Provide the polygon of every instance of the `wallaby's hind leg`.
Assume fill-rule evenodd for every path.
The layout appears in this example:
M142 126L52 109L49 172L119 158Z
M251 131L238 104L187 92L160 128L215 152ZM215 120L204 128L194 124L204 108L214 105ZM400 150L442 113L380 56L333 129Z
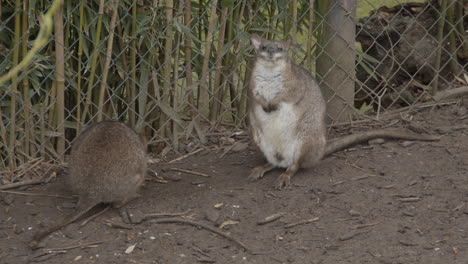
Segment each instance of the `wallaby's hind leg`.
M288 167L286 171L281 174L277 179L275 185L276 189L281 189L290 185L290 181L291 177L295 175L299 168L299 164L293 164L292 166Z
M261 179L264 175L266 173L274 169L276 167L274 166L269 163L264 164L264 165L256 167L250 171L249 179L253 181L256 180Z

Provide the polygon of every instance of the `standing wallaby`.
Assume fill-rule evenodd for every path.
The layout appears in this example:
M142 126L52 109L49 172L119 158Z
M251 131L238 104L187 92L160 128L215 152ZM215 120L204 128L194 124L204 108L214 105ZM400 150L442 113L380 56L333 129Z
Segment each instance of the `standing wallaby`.
M39 242L51 233L76 220L96 205L102 203L112 203L115 208L120 207L130 200L136 197L138 188L143 183L147 168L146 145L143 139L133 130L125 124L114 121L104 121L93 124L82 132L73 144L69 161L69 172L65 179L67 184L72 191L78 195L79 200L76 213L70 215L57 224L43 231L37 232L30 244L34 249Z
M249 118L251 139L260 149L268 161L265 165L254 168L251 172L249 178L255 180L262 178L266 172L270 171L276 167L287 168L276 181L276 187L280 189L290 184L290 179L300 167L310 167L315 165L325 156L350 146L376 138L391 138L413 140L437 140L437 137L418 135L413 135L394 131L380 130L370 131L344 137L333 142L327 146L325 117L326 111L326 104L318 84L314 78L306 70L290 61L288 54L290 44L286 42L263 39L256 34L251 34L251 42L257 54L249 85Z

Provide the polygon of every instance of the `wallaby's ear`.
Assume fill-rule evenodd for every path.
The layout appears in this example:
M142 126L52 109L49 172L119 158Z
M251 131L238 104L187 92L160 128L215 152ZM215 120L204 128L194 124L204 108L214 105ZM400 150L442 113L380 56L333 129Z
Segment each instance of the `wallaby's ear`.
M262 41L262 38L255 33L251 34L251 42L255 49L258 50L259 50L260 45Z

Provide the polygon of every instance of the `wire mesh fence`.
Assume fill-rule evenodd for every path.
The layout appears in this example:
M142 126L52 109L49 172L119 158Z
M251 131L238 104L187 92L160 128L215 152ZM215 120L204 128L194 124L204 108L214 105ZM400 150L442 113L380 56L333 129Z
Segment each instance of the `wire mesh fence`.
M360 1L281 0L245 1L222 0L134 1L71 0L64 2L60 13L55 16L54 33L48 43L25 70L0 87L0 166L12 169L28 160L39 157L62 159L76 136L86 125L100 120L111 119L123 121L142 133L156 152L164 154L168 151L185 152L188 142L206 143L208 136L245 130L247 126L247 88L253 54L248 35L254 32L268 39L292 40L294 47L291 59L311 71L319 81L329 102L338 99L345 101L347 110L337 108L333 117L358 118L363 115L375 115L404 106L412 106L431 100L434 93L464 82L463 73L467 70L468 44L466 38L468 1L435 1L421 2L364 0ZM26 55L38 33L42 14L50 7L52 0L0 1L0 73L5 73ZM354 38L340 50L328 48L350 31ZM351 56L351 67L342 65ZM356 7L348 3L357 4L357 16L353 15ZM333 20L338 14L345 19ZM348 98L342 96L346 89Z

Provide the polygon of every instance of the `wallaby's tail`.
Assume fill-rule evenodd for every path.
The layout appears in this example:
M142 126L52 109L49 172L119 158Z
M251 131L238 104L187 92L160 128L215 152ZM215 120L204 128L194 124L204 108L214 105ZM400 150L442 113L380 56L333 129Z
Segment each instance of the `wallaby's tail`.
M439 137L428 135L411 134L403 132L381 129L379 130L372 130L355 134L348 135L329 142L326 147L324 156L330 155L336 152L367 141L378 138L402 139L404 140L427 141L436 141L440 139Z
M39 232L35 234L29 245L32 249L36 249L37 248L40 241L41 241L49 235L67 225L72 223L82 216L87 212L93 208L96 204L95 202L90 202L89 200L89 202L82 204L79 205L75 213L73 213L67 216L62 220L64 221L59 222L43 231L39 231Z

